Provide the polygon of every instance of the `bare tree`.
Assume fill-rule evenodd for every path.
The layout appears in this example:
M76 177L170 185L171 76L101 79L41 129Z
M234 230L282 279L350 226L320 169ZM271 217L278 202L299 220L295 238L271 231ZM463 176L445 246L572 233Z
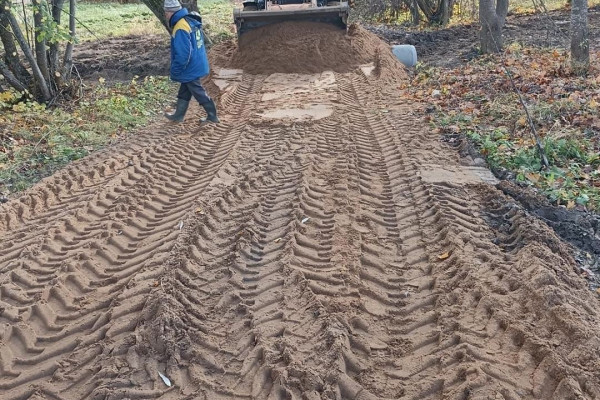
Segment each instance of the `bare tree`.
M481 51L485 54L501 52L503 46L502 31L507 16L509 3L508 0L479 0L479 16L481 28L480 33L480 37Z
M29 25L25 24L25 34L16 17L19 13L22 20L27 21L24 3L21 11L17 11L11 0L0 0L0 38L4 51L0 60L0 72L11 87L24 94L28 92L37 100L43 102L50 102L62 91L70 86L73 44L75 40L75 0L70 0L69 21L69 31L65 32L60 23L64 0L53 0L49 3L44 0L32 0L34 41L29 40ZM67 43L63 58L59 61L60 43Z
M588 7L587 0L572 0L571 7L571 65L574 73L580 75L584 75L588 72L590 59L589 56L589 40L588 17Z
M422 14L427 21L431 24L447 25L452 15L452 11L456 0L356 0L356 6L357 14L364 17L384 16L393 20L397 19L401 16L408 10L410 13L413 24L418 25Z

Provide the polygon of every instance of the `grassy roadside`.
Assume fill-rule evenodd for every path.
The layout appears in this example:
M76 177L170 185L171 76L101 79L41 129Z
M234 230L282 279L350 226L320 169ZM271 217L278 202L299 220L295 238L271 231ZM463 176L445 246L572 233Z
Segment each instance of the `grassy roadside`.
M0 200L6 196L23 190L67 164L111 143L123 134L134 130L150 122L174 95L175 87L166 77L150 77L143 80L134 80L128 84L103 82L86 87L82 99L65 102L49 109L34 102L18 102L20 96L12 91L0 92ZM133 35L166 34L164 29L152 13L142 4L94 3L78 3L78 40L82 42L121 36ZM231 37L231 25L232 3L227 0L204 0L199 4L206 31L215 42Z
M0 93L0 193L5 195L23 190L43 177L51 174L71 161L81 158L94 151L111 143L124 133L131 131L149 122L165 104L173 90L173 84L166 78L149 77L141 81L134 80L127 84L119 84L108 86L101 82L90 89L81 100L65 107L49 109L42 105L34 102L16 103L17 94L13 92Z
M598 64L600 52L592 52L592 69L587 78L571 76L567 51L526 48L513 44L505 51L502 57L484 57L450 71L420 66L414 79L404 90L406 95L429 104L427 108L429 122L439 134L463 134L472 140L492 169L512 175L521 184L533 186L543 192L556 204L572 208L600 211L600 71ZM505 72L503 65L508 68L528 107L537 130L541 137L551 165L547 170L542 169L540 158L534 146L525 114Z
M78 22L76 27L77 35L79 41L87 41L130 35L159 34L166 32L160 23L151 11L144 4L126 4L108 3L79 3L77 6L77 14Z
M105 2L107 3L78 3L78 23L77 28L79 41L88 41L130 35L166 34L165 30L150 10L144 4L124 4ZM206 32L216 41L231 37L233 33L231 29L233 4L227 0L202 0L199 4L199 10L203 18Z

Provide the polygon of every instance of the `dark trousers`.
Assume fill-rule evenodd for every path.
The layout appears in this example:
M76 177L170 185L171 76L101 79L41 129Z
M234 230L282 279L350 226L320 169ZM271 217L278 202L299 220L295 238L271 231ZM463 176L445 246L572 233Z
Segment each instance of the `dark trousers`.
M203 105L212 101L201 84L200 79L185 83L181 83L178 93L177 97L186 101L190 101L193 96L197 100L199 104Z

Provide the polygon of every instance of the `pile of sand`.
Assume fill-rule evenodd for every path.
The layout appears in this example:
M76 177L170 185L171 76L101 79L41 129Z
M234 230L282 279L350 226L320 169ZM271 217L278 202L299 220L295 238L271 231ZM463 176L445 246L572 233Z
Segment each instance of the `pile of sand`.
M388 45L376 36L357 25L351 25L347 32L329 24L313 22L294 22L290 21L266 26L247 32L240 38L237 50L232 54L230 67L242 69L249 73L256 74L287 73L317 73L327 70L343 73L349 72L364 64L374 63L376 73L386 76L392 76L403 78L407 76L405 69L402 64L395 59Z

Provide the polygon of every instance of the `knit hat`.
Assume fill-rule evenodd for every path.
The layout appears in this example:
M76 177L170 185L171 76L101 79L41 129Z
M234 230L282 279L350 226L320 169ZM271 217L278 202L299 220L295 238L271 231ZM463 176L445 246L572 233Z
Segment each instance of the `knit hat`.
M164 10L168 12L176 12L178 11L182 8L178 0L164 0Z

